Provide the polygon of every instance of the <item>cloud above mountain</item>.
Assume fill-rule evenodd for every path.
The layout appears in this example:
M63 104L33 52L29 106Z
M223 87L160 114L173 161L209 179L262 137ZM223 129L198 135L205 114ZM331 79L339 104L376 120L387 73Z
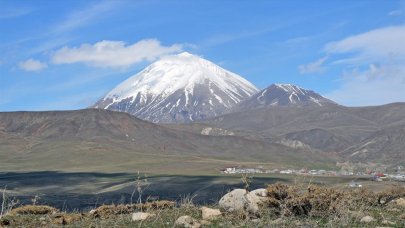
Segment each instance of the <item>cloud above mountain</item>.
M300 74L306 74L317 73L321 73L325 71L324 63L325 63L328 58L327 56L326 56L319 59L314 62L306 64L303 64L299 66L299 70Z
M351 54L351 58L340 59L340 62L351 63L355 64L366 63L372 61L390 61L390 58L396 58L399 60L405 60L405 45L402 44L405 39L405 26L392 26L373 30L368 32L348 37L342 40L329 43L325 46L325 52L332 54Z
M83 63L95 67L101 67L124 68L145 61L153 61L163 56L180 52L182 49L183 45L179 44L174 44L170 46L163 46L157 39L145 39L129 45L122 41L110 41L106 40L91 44L83 44L78 47L64 47L56 51L52 56L52 62L55 64L64 64Z
M42 62L38 60L32 59L32 58L25 61L20 62L18 66L19 66L19 68L25 71L33 72L38 71L40 71L46 68L47 68L47 64Z
M405 26L390 26L373 30L344 38L344 39L328 43L324 47L323 51L331 60L325 65L343 67L343 71L340 80L340 87L325 95L339 103L352 106L363 105L374 105L400 101L405 101L405 94L402 88L405 88L405 49L405 45L402 44L405 39Z

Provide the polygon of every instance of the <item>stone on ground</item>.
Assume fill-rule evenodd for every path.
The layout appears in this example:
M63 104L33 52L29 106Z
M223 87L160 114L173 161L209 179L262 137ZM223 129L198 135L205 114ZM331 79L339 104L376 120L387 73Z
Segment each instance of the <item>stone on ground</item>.
M221 213L219 209L214 209L206 207L202 207L201 209L202 213L202 219L207 220L212 220L217 218L222 215L221 214Z
M189 228L197 228L201 227L201 224L197 222L198 221L189 216L181 216L175 221L175 225L176 227Z
M375 221L375 219L373 217L369 216L365 216L359 221L362 223L370 223Z
M132 214L132 221L142 221L155 216L155 214L140 212L136 212Z
M220 199L219 204L220 208L226 212L235 213L242 213L257 214L259 210L259 206L266 198L261 196L267 194L262 190L256 190L249 192L244 189L236 189L226 194Z

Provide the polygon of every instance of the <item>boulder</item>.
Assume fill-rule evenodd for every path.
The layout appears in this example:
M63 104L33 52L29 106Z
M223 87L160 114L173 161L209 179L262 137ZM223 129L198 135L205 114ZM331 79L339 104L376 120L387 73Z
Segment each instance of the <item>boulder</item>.
M266 189L260 188L262 189L257 189L250 192L249 193L250 197L251 197L255 199L255 201L259 201L259 203L264 204L266 202L268 202L268 196L267 198L268 193L267 189Z
M142 221L152 217L155 217L155 214L140 212L136 212L132 214L132 221Z
M267 189L261 188L262 189L257 189L250 192L250 194L257 195L255 196L262 197L267 197L268 193Z
M217 218L222 215L221 214L221 213L219 209L214 209L206 207L202 207L201 209L202 213L202 219L205 220L212 220Z
M259 195L264 195L263 190L257 191L253 191L249 193L246 189L236 189L226 194L220 199L219 204L220 208L226 212L235 213L240 213L257 214L259 210L259 206L265 198Z
M231 212L232 213L237 212L241 212L239 213L245 212L245 207L248 203L246 196L249 193L244 189L236 189L226 194L220 199L219 204L220 208L227 212Z
M201 224L197 222L198 221L189 216L181 216L175 221L175 225L176 227L189 228L197 228L201 227Z
M373 217L369 216L365 216L359 221L362 223L370 223L376 221Z

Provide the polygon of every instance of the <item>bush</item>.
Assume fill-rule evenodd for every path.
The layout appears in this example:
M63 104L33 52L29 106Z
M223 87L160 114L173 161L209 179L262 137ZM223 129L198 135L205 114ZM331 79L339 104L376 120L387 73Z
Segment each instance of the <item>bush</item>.
M380 193L375 193L366 189L358 189L350 191L341 190L320 186L311 186L306 189L308 190L301 190L295 186L290 186L283 184L268 185L268 206L277 209L280 214L284 215L307 216L316 216L320 217L331 216L343 216L351 210L357 210L360 208L367 206L377 207L382 206L395 199L405 196L405 188L401 187L394 188Z
M27 205L13 209L9 212L9 215L36 215L53 214L58 212L59 210L53 207L41 205Z

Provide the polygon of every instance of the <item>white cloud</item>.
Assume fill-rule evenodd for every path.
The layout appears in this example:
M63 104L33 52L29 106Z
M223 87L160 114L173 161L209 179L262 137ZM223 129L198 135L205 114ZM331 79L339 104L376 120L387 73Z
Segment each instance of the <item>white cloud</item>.
M351 36L339 41L332 42L326 45L324 50L331 58L335 59L332 64L343 66L345 70L341 78L339 87L335 90L325 95L341 104L353 106L372 105L376 105L393 102L405 102L405 46L403 42L405 39L405 26L391 26L377 29L357 35Z
M19 68L25 71L40 71L46 68L47 68L47 64L42 62L38 60L32 59L32 58L25 61L19 63Z
M351 106L380 105L388 103L405 101L405 94L404 90L405 86L405 67L397 66L378 66L371 64L368 69L363 71L353 70L354 71L344 73L341 86L325 96L339 103Z
M383 59L388 60L393 56L400 56L401 58L405 57L405 47L404 43L405 37L405 26L393 26L391 27L386 27L374 30L364 33L346 38L340 41L332 42L326 45L324 49L325 52L331 54L352 54L356 57L354 63L365 63L371 61L380 61Z
M153 61L165 55L176 53L182 51L182 45L178 44L175 44L171 46L162 46L158 40L154 39L146 39L130 45L126 45L123 41L101 41L94 44L84 44L79 47L63 47L55 52L52 57L52 62L56 64L62 64L83 63L97 67L116 67L120 68L125 67L144 61Z
M321 73L325 71L324 63L328 58L328 56L324 56L326 57L321 58L316 61L311 63L305 64L299 66L299 70L300 74L320 73Z

